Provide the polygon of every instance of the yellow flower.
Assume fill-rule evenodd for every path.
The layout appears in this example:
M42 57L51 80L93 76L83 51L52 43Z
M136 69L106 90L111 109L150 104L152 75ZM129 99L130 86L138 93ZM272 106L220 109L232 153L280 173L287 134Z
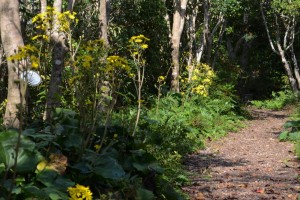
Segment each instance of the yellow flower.
M137 38L139 39L134 40L134 42L139 43L143 42L142 41L142 39L141 39Z
M92 193L89 188L90 187L81 186L83 185L76 184L76 186L74 187L68 187L67 191L68 191L70 196L69 200L92 200Z
M211 80L207 78L206 78L202 81L204 84L208 84L211 83Z
M148 45L146 44L142 44L141 47L143 49L147 49L148 47Z
M130 79L131 78L135 77L135 74L131 73L129 75Z
M94 144L94 148L97 150L95 151L99 151L101 149L101 145L97 144L95 146Z
M165 77L163 76L159 76L158 78L158 82L162 82L165 81Z
M199 78L197 76L192 76L192 81L195 81Z
M107 59L108 62L107 65L106 71L110 71L112 68L112 70L121 69L125 70L127 72L131 71L130 70L130 66L129 68L128 61L126 59L119 56L109 56Z
M37 62L32 62L31 66L33 69L37 69L39 65L38 64Z

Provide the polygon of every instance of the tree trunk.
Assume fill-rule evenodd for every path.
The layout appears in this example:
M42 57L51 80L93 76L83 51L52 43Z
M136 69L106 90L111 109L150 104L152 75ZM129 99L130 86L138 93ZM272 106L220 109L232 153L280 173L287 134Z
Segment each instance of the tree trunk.
M100 14L99 13L100 30L100 38L103 39L104 42L107 47L109 43L108 38L108 21L107 4L108 4L107 0L100 0L100 4L99 8Z
M226 28L227 24L225 19L223 15L221 15L218 23L222 24L221 25L220 31L219 33L218 40L217 44L215 48L215 53L213 59L210 64L211 64L212 69L215 69L215 65L217 60L219 56L219 51L221 44L223 40L223 38Z
M297 88L297 83L296 79L295 79L292 71L290 65L285 56L285 52L284 51L279 43L277 43L277 46L281 60L284 66L286 73L287 73L290 84L291 87L294 93L298 93L299 91L298 86Z
M64 69L64 63L65 55L68 49L66 46L66 36L64 32L59 31L59 23L57 23L57 16L53 16L54 20L53 25L53 30L51 30L51 42L52 42L54 46L52 54L52 68L51 75L46 102L46 109L44 118L47 120L51 119L52 111L56 108L60 106L61 92L60 87L62 83L62 73ZM62 12L62 0L55 0L53 4L54 9L58 12Z
M196 21L198 13L198 11L199 5L198 7L199 2L197 0L196 5L194 8L193 7L191 13L188 17L188 31L189 29L188 36L189 40L188 44L189 48L189 52L187 64L188 68L188 80L190 83L193 74L195 62L194 64L194 45L196 38Z
M294 68L293 67L294 71L295 78L297 82L298 90L300 90L300 77L299 68L296 56L294 50L293 46L291 46L290 51L291 55Z
M1 38L6 57L8 57L14 54L18 51L18 47L20 47L24 45L22 36L21 31L19 11L19 4L18 0L0 0L0 8L1 6L0 15L0 20ZM4 118L4 126L10 127L19 128L20 124L18 117L18 106L25 105L25 101L24 94L21 94L20 87L19 74L21 70L20 68L25 66L19 66L17 62L12 62L8 60L7 62L8 70L8 85L7 104L5 113Z
M212 38L210 30L210 0L205 0L203 5L204 11L204 29L203 33L204 43L204 48L206 49L205 62L208 64L210 64L211 57L212 43Z
M172 71L172 79L171 90L174 92L179 92L179 71L180 67L179 58L180 42L183 29L184 25L184 20L186 11L187 1L189 0L174 0L174 8L175 10L173 16L172 37L172 62L173 66Z

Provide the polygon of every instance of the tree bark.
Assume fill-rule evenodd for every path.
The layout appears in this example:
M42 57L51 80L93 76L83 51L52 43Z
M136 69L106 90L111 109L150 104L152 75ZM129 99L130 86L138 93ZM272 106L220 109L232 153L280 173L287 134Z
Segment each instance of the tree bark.
M196 21L198 13L198 4L199 2L197 0L196 5L192 10L191 13L188 17L188 27L189 33L188 31L189 43L188 41L189 48L189 52L187 64L188 68L188 82L190 82L193 74L194 68L194 45L196 38Z
M0 20L1 38L6 57L8 57L14 54L18 51L18 48L24 46L21 30L20 22L19 9L19 4L18 0L0 0ZM4 117L4 125L7 127L19 128L20 124L18 117L18 106L25 105L25 92L23 95L20 90L21 84L19 80L19 74L21 70L18 62L14 62L7 60L8 72L8 88L7 101L8 101Z
M290 51L291 56L292 60L293 66L295 77L295 78L297 82L298 89L300 89L300 77L299 68L296 56L294 50L293 46L291 46Z
M46 102L46 109L44 118L49 121L51 118L52 113L54 109L60 106L61 92L60 87L62 83L62 75L64 68L65 55L68 49L66 45L66 36L64 32L60 31L59 30L59 25L58 21L57 16L53 16L54 20L53 24L53 28L51 31L51 42L52 42L54 46L52 54L52 68L51 75ZM56 12L62 12L62 0L55 0L53 4L53 6Z
M171 90L174 92L179 92L179 75L180 65L179 60L180 46L180 42L183 29L186 10L186 8L188 0L174 0L174 12L173 16L172 35L172 40L171 38L172 44L172 62L173 66L172 71L172 77Z
M212 43L212 38L210 28L210 0L205 0L203 5L204 11L204 29L203 34L204 48L206 49L205 62L208 64L210 64L211 57Z
M294 92L296 93L299 92L299 88L298 90L296 79L294 78L293 71L292 71L289 63L286 58L285 53L280 44L278 43L277 42L277 46L281 60L284 66L286 73L287 73L290 84L293 91Z
M108 16L107 7L110 7L106 4L110 3L106 0L100 0L100 4L99 8L100 14L99 13L100 30L100 37L104 42L107 47L109 45L108 34Z

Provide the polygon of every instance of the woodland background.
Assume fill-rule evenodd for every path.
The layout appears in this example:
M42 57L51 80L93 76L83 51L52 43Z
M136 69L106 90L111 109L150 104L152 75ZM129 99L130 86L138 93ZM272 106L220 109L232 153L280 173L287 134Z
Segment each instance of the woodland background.
M1 194L3 199L92 199L158 199L188 199L179 187L188 183L188 173L182 169L182 156L204 146L206 140L213 140L241 127L243 119L248 117L242 106L251 102L257 106L279 109L288 103L296 103L300 87L300 79L298 62L299 48L298 26L300 1L296 0L129 0L71 0L67 1L1 0L0 25L1 34L0 77L0 111L1 117L0 152ZM29 70L35 70L42 78L42 83L36 87L19 78ZM270 98L274 100L261 101Z

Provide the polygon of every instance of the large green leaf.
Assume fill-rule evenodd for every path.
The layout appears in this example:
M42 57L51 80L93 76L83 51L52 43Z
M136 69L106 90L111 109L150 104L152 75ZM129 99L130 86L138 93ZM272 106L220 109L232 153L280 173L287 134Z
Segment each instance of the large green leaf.
M35 144L30 140L26 138L21 135L20 140L20 145L18 149L17 166L17 168L16 168L18 172L26 172L35 170L36 166L36 165L42 158L41 154L35 149ZM4 163L6 170L10 169L14 166L15 162L16 152L15 150L17 146L18 142L18 132L14 131L7 131L3 132L0 132L0 163Z
M40 188L50 197L46 199L56 200L60 200L67 199L67 195L66 192L68 187L71 187L75 185L75 183L68 179L62 176L55 171L51 170L43 170L42 172L37 175L37 181L43 184L46 187Z
M94 169L93 169L95 174L100 176L104 178L116 180L123 178L125 174L125 172L122 167L117 161L117 160L111 157L107 156L99 156L95 162L94 163Z
M154 194L150 191L142 188L138 188L136 192L137 192L136 200L153 200L154 198Z
M145 150L140 149L138 150L133 150L131 151L133 160L132 163L133 166L136 170L147 173L148 172L153 170L160 173L163 173L163 169L158 163L153 156L145 151Z

